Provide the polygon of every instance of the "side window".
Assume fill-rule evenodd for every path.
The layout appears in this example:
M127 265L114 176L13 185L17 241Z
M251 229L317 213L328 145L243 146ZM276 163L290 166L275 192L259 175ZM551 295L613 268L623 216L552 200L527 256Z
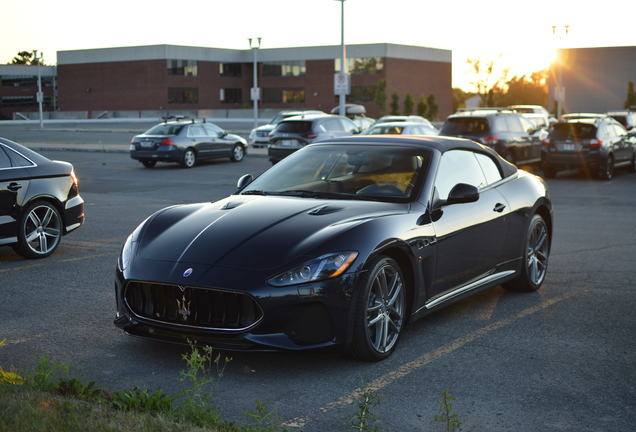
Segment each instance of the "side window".
M0 169L9 168L11 167L11 163L9 158L5 152L3 146L0 146Z
M198 137L207 136L207 134L205 130L202 126L203 125L190 125L188 129L188 137Z
M523 117L519 117L519 121L521 122L522 128L525 132L530 133L535 129L534 124L532 123L527 119Z
M206 123L203 126L209 136L211 136L215 137L220 135L222 131L223 130L219 127L215 125Z
M518 117L514 115L508 115L506 119L506 120L508 124L508 129L512 132L517 133L521 133L525 132L520 121Z
M339 119L340 122L344 130L349 133L352 133L358 129L356 125L351 121L347 119Z
M615 124L614 127L615 130L617 135L622 138L623 137L626 135L626 131L622 126L618 125Z
M475 156L481 168L486 179L487 185L494 183L502 179L502 176L497 166L493 160L489 157L485 155L479 153L475 153Z
M507 122L506 123L506 118L502 116L496 116L492 118L494 128L493 133L502 132L508 132L511 130L510 129Z
M462 150L452 150L443 154L438 171L435 186L438 198L445 200L453 187L459 183L464 183L480 188L485 187L487 183L481 168L473 152Z
M344 131L344 129L342 125L339 120L339 119L335 118L331 118L324 121L323 124L327 131Z
M32 163L24 157L22 156L18 153L10 149L6 149L6 152L10 160L13 167L23 167L32 166Z

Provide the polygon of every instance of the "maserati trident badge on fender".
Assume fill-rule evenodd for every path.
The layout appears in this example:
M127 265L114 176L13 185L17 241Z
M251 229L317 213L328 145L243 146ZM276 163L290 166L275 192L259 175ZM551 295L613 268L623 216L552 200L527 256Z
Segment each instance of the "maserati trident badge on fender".
M185 278L189 277L193 272L193 269L191 268L189 268L184 271L183 276Z

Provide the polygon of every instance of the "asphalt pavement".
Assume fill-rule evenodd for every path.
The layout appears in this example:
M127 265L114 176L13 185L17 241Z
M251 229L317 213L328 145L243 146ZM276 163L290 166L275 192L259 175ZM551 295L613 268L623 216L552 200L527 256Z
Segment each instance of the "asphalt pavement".
M216 388L216 402L226 418L244 421L241 410L254 409L256 400L266 401L289 427L310 431L348 431L347 419L354 413L358 386L368 383L381 397L375 411L385 431L427 431L446 430L434 417L442 413L438 402L445 388L456 398L452 408L466 431L629 431L636 423L636 322L633 317L636 309L636 175L620 170L612 181L589 180L574 172L549 181L555 214L554 241L547 278L541 290L534 293L509 293L499 286L449 307L407 327L396 353L384 362L371 364L352 361L335 352L281 353L229 353L232 359ZM78 374L114 390L135 385L174 392L180 390L179 373L183 366L184 347L129 337L113 326L115 305L113 281L116 260L124 240L139 222L156 210L172 204L217 200L233 192L237 178L246 173L257 175L270 166L266 158L249 155L241 164L220 160L186 170L167 163L148 170L122 153L51 151L46 156L74 163L86 208L86 224L65 238L54 255L44 260L23 260L6 247L0 249L0 339L8 339L0 349L0 367L33 368L39 356L47 354L51 361L71 363Z

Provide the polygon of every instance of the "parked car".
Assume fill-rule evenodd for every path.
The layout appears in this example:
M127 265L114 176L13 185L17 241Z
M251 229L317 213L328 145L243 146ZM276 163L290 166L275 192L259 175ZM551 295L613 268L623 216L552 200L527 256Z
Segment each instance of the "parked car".
M439 131L433 127L429 127L426 123L412 122L394 122L392 123L381 123L373 126L363 133L366 135L389 134L406 135L438 135Z
M203 120L180 120L178 121L167 121L156 125L142 134L133 137L130 147L130 157L142 163L147 168L153 168L157 162L176 162L185 168L191 168L202 160L228 157L233 162L241 162L247 153L247 143L245 139L237 135L228 133L218 126Z
M330 138L353 135L361 132L358 128L350 119L340 116L324 114L319 115L299 116L289 118L279 123L272 132L270 136L271 143L268 148L268 156L270 161L274 164L296 151L311 143Z
M132 335L183 343L189 340L223 349L256 350L305 350L337 346L358 359L376 361L387 358L396 348L406 324L478 292L501 284L510 290L531 291L539 289L546 276L553 228L551 205L544 180L516 168L487 147L465 140L440 137L397 137L359 136L323 141L301 149L253 180L251 174L240 177L236 193L220 201L173 206L156 212L135 229L124 244L116 269L116 325Z
M370 126L374 124L375 123L375 119L368 117L356 117L352 119L353 122L358 128L361 132L365 131L370 128Z
M386 115L388 116L383 116L376 120L374 124L386 123L391 122L418 122L426 124L430 127L434 127L432 123L427 119L421 116L415 115L403 115L405 116L397 115Z
M636 147L635 138L629 137L624 127L612 118L604 116L597 118L578 118L563 120L554 125L548 137L544 142L542 161L543 171L546 177L554 177L559 170L571 168L584 168L595 174L600 178L609 180L613 178L615 167L630 166L632 171L636 170Z
M0 246L11 245L17 253L28 258L41 258L51 255L59 245L63 236L80 227L84 220L84 202L79 193L77 178L70 163L59 161L53 161L21 145L0 137Z
M541 143L540 136L534 128L524 119L522 115L512 110L496 108L465 110L449 116L440 131L440 135L471 139L494 149L507 160L516 164L526 164L539 162L541 158Z
M611 117L620 123L624 127L625 127L628 133L636 134L636 112L632 111L613 111L606 114Z
M281 121L287 118L299 115L320 114L325 114L321 111L317 110L304 110L300 111L280 111L268 124L262 125L256 128L252 129L248 137L248 143L256 147L263 147L269 145L269 135L276 125Z
M352 120L361 132L367 130L375 121L375 119L366 117L366 109L363 105L355 104L345 104L345 109L346 117ZM340 107L335 105L330 111L331 114L339 114Z

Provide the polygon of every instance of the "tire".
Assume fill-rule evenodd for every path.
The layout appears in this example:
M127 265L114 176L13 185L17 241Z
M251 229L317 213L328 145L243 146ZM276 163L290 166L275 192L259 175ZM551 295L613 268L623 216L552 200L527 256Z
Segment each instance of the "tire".
M556 177L557 171L553 166L543 162L542 167L542 171L545 177L548 178L552 178Z
M146 168L153 168L155 167L157 162L153 160L143 160L145 161L141 161L142 165Z
M184 153L180 165L185 168L191 168L195 166L197 162L197 155L194 149L190 148L188 148Z
M636 149L632 154L632 156L631 161L629 166L630 168L630 172L636 172Z
M36 201L27 206L21 214L18 225L18 243L14 248L17 253L27 258L43 258L52 254L59 245L62 235L64 227L61 215L57 208L52 203L45 201Z
M230 160L233 162L238 162L242 161L245 155L245 150L241 144L235 144L235 145L232 150L232 152L230 156Z
M366 361L380 361L390 356L395 349L406 320L406 314L407 308L405 279L398 263L391 258L384 256L377 256L369 262L352 301L351 339L346 349L348 353L355 358Z
M522 267L519 276L515 279L502 285L509 290L516 291L529 292L538 290L545 279L548 265L550 249L550 233L547 224L541 215L535 214L531 219L524 240L524 251Z
M610 154L607 159L605 163L601 167L598 173L598 178L605 180L611 180L614 176L614 169L615 171L614 162L614 157Z

